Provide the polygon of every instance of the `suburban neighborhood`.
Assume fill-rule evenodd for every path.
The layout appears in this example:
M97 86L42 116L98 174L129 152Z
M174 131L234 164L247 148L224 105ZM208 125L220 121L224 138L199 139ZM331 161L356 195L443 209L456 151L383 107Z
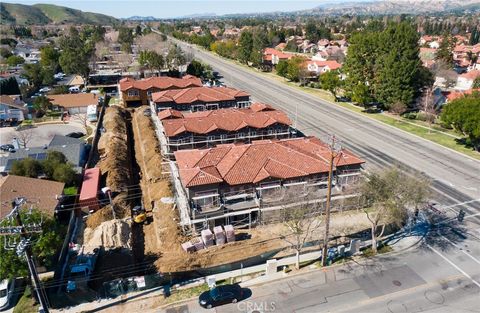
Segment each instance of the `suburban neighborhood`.
M480 293L480 73L480 2L476 0L408 0L341 1L318 4L289 1L227 2L144 2L141 6L122 1L106 7L106 2L37 4L29 0L0 2L0 312L6 312L373 312L477 312Z

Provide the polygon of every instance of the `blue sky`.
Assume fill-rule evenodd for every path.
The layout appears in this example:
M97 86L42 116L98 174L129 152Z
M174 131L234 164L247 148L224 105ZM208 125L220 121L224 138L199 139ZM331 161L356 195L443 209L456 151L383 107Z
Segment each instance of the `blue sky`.
M311 9L323 3L347 2L343 0L298 1L276 0L248 0L244 1L232 0L223 1L215 0L180 0L174 1L152 0L100 0L71 1L45 0L36 1L24 0L0 0L4 2L18 3L25 4L46 3L60 5L91 12L101 13L117 17L127 17L135 15L144 16L154 16L160 18L165 18L176 17L194 14L207 13L215 13L218 15L236 13L270 12L275 11L292 11L296 10Z

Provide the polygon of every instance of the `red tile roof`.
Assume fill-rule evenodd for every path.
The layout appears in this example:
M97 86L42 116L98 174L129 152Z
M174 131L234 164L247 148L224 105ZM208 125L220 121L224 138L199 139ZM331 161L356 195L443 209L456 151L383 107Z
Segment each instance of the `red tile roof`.
M235 185L257 183L268 178L286 179L300 177L328 172L328 162L330 154L328 146L315 137L305 137L292 139L255 141L250 144L237 145L233 144L220 145L215 148L177 151L175 155L179 169L182 184L186 187L191 187L223 182L229 185ZM361 164L365 162L346 149L335 159L335 166Z
M207 102L230 101L235 101L239 97L249 97L249 94L243 91L227 87L194 87L182 89L166 90L158 92L152 93L152 100L156 103L173 102L179 104L190 104L196 101Z
M281 51L279 51L273 48L265 48L264 53L264 59L270 55L276 55L279 59L289 59L293 57L295 55L291 53L285 53ZM271 56L270 57L271 60Z
M472 94L474 90L475 91L480 92L480 88L478 89L471 89L464 91L456 91L450 92L447 94L447 98L449 102L462 97Z
M331 69L329 70L334 70L338 69L342 67L342 64L341 64L334 60L322 61L310 60L309 63L314 63L319 67L327 67Z
M256 105L254 109L239 109L233 108L205 111L196 112L183 115L183 118L163 119L159 115L166 115L163 110L158 114L161 120L167 137L175 136L185 132L189 132L197 134L207 134L213 131L222 130L235 132L247 127L262 129L277 123L291 126L291 122L287 115L283 112L271 109L264 105L264 110L258 110L262 105ZM170 110L170 114L178 112L174 110Z
M480 77L480 70L473 70L466 73L460 75L459 77L466 78L464 79L470 80L474 80L478 77Z
M132 88L143 90L147 90L151 88L156 88L164 90L173 88L178 89L198 86L202 86L202 83L200 79L191 75L187 75L182 78L162 77L152 77L145 79L137 80L130 78L125 78L120 81L120 91L126 91Z

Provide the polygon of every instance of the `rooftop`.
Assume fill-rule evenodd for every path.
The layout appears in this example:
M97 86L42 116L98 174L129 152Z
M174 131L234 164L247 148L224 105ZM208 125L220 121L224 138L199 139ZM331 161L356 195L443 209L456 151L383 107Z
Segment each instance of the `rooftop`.
M285 179L308 176L314 174L327 173L330 154L328 146L314 136L301 138L278 140L267 140L255 141L250 144L228 144L209 149L184 150L175 152L175 156L179 170L181 182L186 188L223 182L229 185L254 184L270 178ZM365 162L347 150L343 150L334 161L334 166L340 166L360 164Z
M259 129L267 127L277 123L287 125L291 125L291 121L285 113L274 109L266 105L259 104L255 104L253 108L241 109L231 108L183 114L181 112L173 110L165 110L160 112L159 116L162 121L165 132L167 137L175 136L185 132L189 132L199 134L206 134L217 130L234 131L238 131L246 127L250 127Z
M199 87L203 85L200 79L191 75L187 75L182 78L162 77L152 77L145 79L137 80L130 78L125 78L120 81L120 91L126 91L132 88L143 90L147 90L151 88L156 88L164 90L169 89L178 89L198 86Z
M29 201L34 202L37 208L48 215L53 216L56 207L58 203L56 196L63 195L64 183L52 181L13 175L9 175L4 180L0 181L0 219L2 219L12 210L11 203L16 197L24 197Z
M182 89L168 90L152 93L152 99L155 103L172 102L179 104L190 104L197 101L206 102L231 101L236 101L238 97L249 97L250 95L243 91L227 87L193 87Z
M77 93L75 94L68 94L48 95L48 98L52 104L64 107L65 108L82 107L86 107L90 105L98 105L98 97L93 93Z

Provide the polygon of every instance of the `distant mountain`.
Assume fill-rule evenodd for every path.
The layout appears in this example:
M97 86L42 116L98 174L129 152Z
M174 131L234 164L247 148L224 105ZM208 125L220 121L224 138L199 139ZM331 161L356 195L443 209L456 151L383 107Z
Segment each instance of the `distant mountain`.
M218 15L215 13L200 13L196 14L186 15L177 18L184 19L189 19L204 18L208 18L215 17Z
M122 20L133 21L156 21L160 19L152 16L130 16L132 17L122 18Z
M480 9L480 0L383 0L360 2L328 3L323 4L311 10L307 10L297 11L297 13L316 14L349 15L369 15L402 14L414 14L435 13L468 10L476 10Z
M113 17L102 14L86 12L74 9L50 4L42 4L28 5L4 3L0 3L0 24L33 25L42 25L50 23L55 23L59 24L63 23L84 24L98 24L105 25L117 23L119 21Z

